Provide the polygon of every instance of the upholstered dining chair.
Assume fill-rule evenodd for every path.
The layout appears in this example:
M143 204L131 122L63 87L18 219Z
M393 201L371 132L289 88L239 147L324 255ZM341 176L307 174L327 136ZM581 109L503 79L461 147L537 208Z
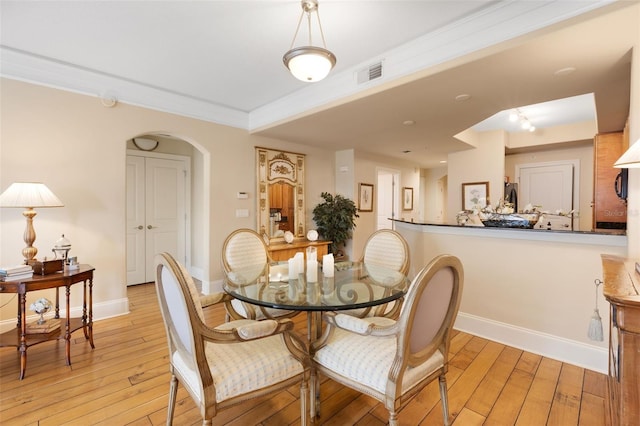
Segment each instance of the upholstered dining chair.
M399 272L405 275L408 273L410 264L409 248L407 242L397 231L389 229L380 229L370 235L365 244L362 255L359 261L368 266L369 273L373 274L377 266ZM397 318L402 303L402 299L391 303L378 306L374 308L367 308L345 312L357 317L376 316L385 316L391 318Z
M314 370L311 377L311 413L317 412L315 392L318 372L346 386L373 397L382 402L389 413L389 425L394 426L398 424L397 417L398 410L432 380L439 379L440 394L445 425L449 425L449 419L446 378L451 330L458 311L463 287L463 268L459 259L450 255L440 255L433 259L415 278L409 289L397 320L383 317L360 318L334 312L325 313L323 317L327 325L324 334L311 348Z
M273 262L269 255L263 238L255 230L242 228L234 231L228 235L223 244L222 251L222 266L229 282L240 285L261 279L265 280L269 279L270 266ZM231 320L248 319L282 318L295 316L298 312L268 308L247 303L237 299L233 299L225 304L228 316Z
M219 411L242 402L300 384L301 424L306 426L308 383L311 363L304 343L292 332L293 323L290 319L257 321L253 320L230 321L214 328L206 326L197 290L188 272L168 253L156 254L156 289L168 339L171 377L167 418L167 425L172 425L178 382L182 384L196 403L203 418L203 425L210 425L212 419Z

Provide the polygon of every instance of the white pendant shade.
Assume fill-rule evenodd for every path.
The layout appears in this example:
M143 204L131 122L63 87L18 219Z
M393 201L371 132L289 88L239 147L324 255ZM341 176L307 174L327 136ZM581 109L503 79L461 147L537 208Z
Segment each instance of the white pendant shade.
M302 11L294 37L289 51L284 54L283 59L284 64L296 79L306 82L316 82L325 78L336 64L336 56L330 51L326 49L326 45L318 11L318 0L301 0ZM293 47L303 18L305 14L307 15L308 37L308 44L297 48ZM312 41L312 32L311 17L314 12L317 19L318 27L324 47L313 46Z
M640 139L638 141L629 147L627 151L614 163L614 167L619 168L640 168Z
M283 61L294 77L302 81L309 82L315 82L324 79L329 73L337 61L335 57L330 51L319 47L307 46L302 46L289 51L283 56Z
M51 192L47 186L42 183L22 182L17 182L11 184L0 196L0 207L7 207L38 208L47 207L62 207L63 203Z

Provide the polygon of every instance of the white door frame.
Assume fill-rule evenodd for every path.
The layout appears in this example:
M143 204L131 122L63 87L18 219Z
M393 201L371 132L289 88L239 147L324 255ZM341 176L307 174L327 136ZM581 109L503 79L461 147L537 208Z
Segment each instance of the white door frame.
M380 193L382 189L379 184L381 175L392 175L392 189L391 187L393 201L391 215L391 219L395 219L398 218L398 214L400 207L400 194L399 187L401 174L400 176L400 170L378 167L376 169L376 199L381 201ZM381 229L378 216L380 212L376 212L376 218L375 229ZM391 220L391 229L395 229L395 222Z
M185 248L184 246L185 259L180 261L188 268L190 268L191 262L191 232L188 231L191 229L191 158L187 156L182 155L159 153L134 150L126 149L126 156L134 156L148 158L165 159L183 162L185 169L185 205L184 238Z

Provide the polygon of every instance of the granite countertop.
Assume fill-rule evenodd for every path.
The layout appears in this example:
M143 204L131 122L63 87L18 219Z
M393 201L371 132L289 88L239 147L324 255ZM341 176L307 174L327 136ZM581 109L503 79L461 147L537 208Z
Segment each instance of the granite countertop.
M582 231L566 230L529 229L517 228L496 227L474 226L463 226L456 224L437 223L417 221L411 220L411 221L396 219L389 219L397 222L406 223L417 225L425 225L442 227L463 228L483 229L515 231L524 232L547 233L570 234L606 235L626 235L626 230L615 230L617 229L605 230L601 229L597 230Z

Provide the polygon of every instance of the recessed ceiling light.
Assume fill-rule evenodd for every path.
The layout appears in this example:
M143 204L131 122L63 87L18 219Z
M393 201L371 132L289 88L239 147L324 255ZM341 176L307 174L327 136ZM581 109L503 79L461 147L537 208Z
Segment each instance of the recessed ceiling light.
M402 124L406 126L410 126L415 124L415 121L413 120L404 120Z
M471 95L467 94L459 94L461 95L457 95L455 98L456 101L465 101L471 98Z
M446 164L447 162L447 160L440 160L439 163L442 164Z
M562 76L567 75L572 73L577 70L576 69L575 67L567 67L558 70L554 72L554 75L558 76Z

